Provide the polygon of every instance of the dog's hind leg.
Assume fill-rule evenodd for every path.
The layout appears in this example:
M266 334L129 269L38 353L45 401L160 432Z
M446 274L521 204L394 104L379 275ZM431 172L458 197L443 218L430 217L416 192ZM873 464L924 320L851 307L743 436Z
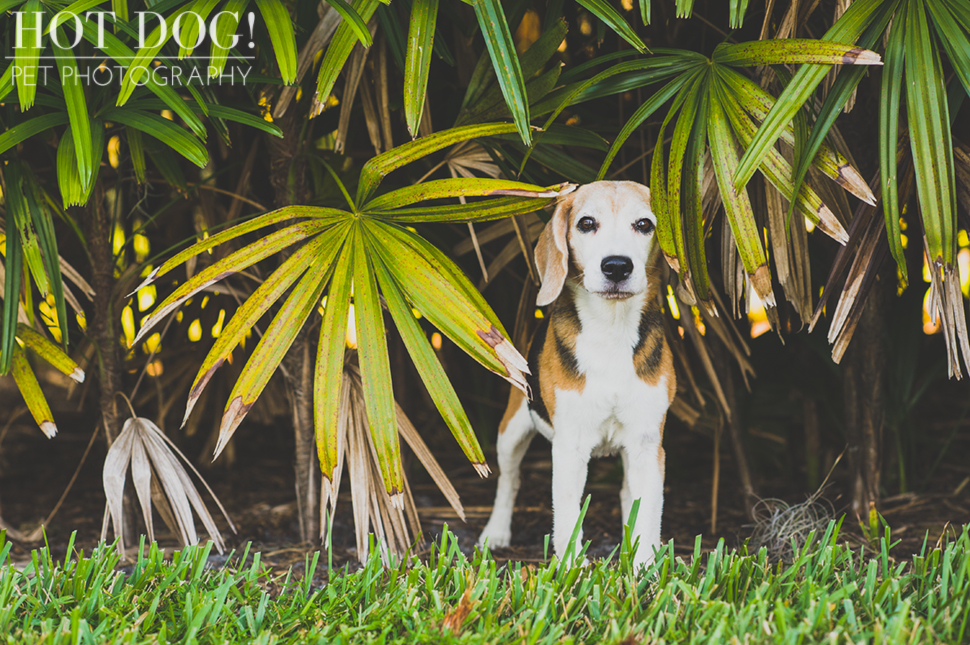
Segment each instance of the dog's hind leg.
M513 390L509 405L501 424L497 442L497 455L499 474L495 500L491 516L477 541L480 547L487 543L490 548L500 548L509 546L511 535L511 522L515 500L520 484L520 465L527 449L536 432L527 401L517 390Z

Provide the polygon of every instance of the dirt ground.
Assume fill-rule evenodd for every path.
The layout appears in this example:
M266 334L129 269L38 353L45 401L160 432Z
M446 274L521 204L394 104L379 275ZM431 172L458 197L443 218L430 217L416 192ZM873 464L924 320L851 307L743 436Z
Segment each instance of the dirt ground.
M236 463L230 467L202 471L226 506L239 531L233 535L219 517L230 548L242 548L248 541L263 554L263 561L279 569L302 567L306 553L317 546L299 543L290 447L273 429L249 425L237 432ZM721 537L729 547L739 545L752 534L728 449L722 448L716 528L711 529L712 449L710 439L670 423L665 441L668 459L662 539L674 541L677 554L692 553L696 536L701 534L703 549L712 549ZM49 441L27 423L11 425L0 448L0 513L8 524L28 533L53 509L76 469L92 430L90 420L78 419L73 423L61 423L61 434ZM903 559L919 551L925 535L934 544L945 531L970 522L970 462L954 459L942 465L928 490L884 500L881 511L900 541L893 554ZM464 550L470 553L478 534L488 518L494 493L495 475L481 481L452 442L436 450L440 462L460 493L468 521L460 521L417 463L411 468L412 486L427 539L437 538L445 524L457 535ZM523 481L514 516L512 545L495 553L501 559L537 562L543 561L545 535L551 531L551 459L548 442L537 437L523 463ZM99 440L78 473L78 479L47 529L47 540L55 554L64 553L71 531L78 531L77 547L89 551L100 535L105 502L99 472L106 451ZM622 536L619 503L621 471L615 458L592 461L587 489L593 500L584 527L593 558L607 556ZM342 491L333 533L335 564L356 564L349 490ZM804 501L805 493L794 492L787 481L760 481L760 493L766 497L781 497L791 504ZM844 512L848 500L840 494L839 471L823 497L836 513ZM29 551L44 544L18 542L13 545L13 560L29 560ZM856 519L847 516L842 533L849 539L862 539ZM156 520L159 542L166 547L179 546L175 538Z

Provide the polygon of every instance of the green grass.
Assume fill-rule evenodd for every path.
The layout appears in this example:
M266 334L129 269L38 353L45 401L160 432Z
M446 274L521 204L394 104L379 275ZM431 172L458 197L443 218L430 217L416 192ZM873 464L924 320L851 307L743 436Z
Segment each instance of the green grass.
M0 643L122 643L323 642L327 643L498 642L518 643L733 642L967 642L970 605L970 527L938 548L928 543L913 560L895 562L888 554L889 531L870 556L840 543L838 526L833 523L822 538L800 552L792 563L771 565L765 552L727 551L721 542L715 551L702 554L698 540L693 557L677 557L669 543L653 565L639 576L632 567L628 542L611 559L583 567L500 565L488 555L465 558L447 531L425 561L386 568L376 555L358 572L335 572L329 585L311 584L320 553L307 560L309 576L275 575L260 563L259 554L244 553L222 568L206 568L211 546L184 549L167 561L155 546L125 570L118 570L118 555L110 545L100 545L88 556L76 552L76 560L54 561L46 550L35 551L24 572L6 564L11 546L0 536Z

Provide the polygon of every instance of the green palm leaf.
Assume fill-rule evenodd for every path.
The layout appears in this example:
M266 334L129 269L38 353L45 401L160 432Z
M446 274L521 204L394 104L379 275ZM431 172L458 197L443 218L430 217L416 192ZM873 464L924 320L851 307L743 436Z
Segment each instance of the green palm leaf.
M283 82L287 84L292 84L296 80L297 64L296 41L291 19L288 10L281 0L255 0L266 25L280 71ZM355 20L345 21L345 24L356 25Z
M760 165L784 129L791 121L830 69L825 65L802 65L777 101L739 162L735 185L739 187L744 186ZM839 43L854 43L881 10L885 10L885 0L855 0L836 24L825 33L823 40Z
M530 125L529 105L522 73L502 6L500 0L474 0L474 7L497 78L507 105L523 143L529 146L532 136Z
M373 444L386 490L391 497L393 503L400 504L404 490L404 483L400 452L399 437L396 422L390 367L386 344L383 313L371 258L374 254L370 232L371 228L362 222L361 229L355 239L353 264L355 319L358 341L358 358L366 411Z
M906 99L910 136L919 202L930 261L944 267L951 266L955 259L955 195L952 144L948 108L940 57L930 32L923 0L910 0L906 17L905 42Z
M898 190L898 165L897 161L899 113L902 95L901 90L904 72L905 40L906 20L899 20L893 25L888 41L885 54L885 64L881 81L879 142L881 191L883 199L883 210L890 249L900 271L904 282L908 282L908 272L901 240L899 199Z
M324 266L320 271L308 271L301 278L260 340L241 373L229 397L220 426L219 436L214 452L214 459L218 457L267 384L314 309L318 305L329 273Z
M314 376L314 427L321 470L326 481L333 482L339 474L334 472L338 465L338 427L341 409L341 397L346 336L354 267L354 256L359 228L355 226L349 229L349 237L341 249L330 284L319 337Z
M425 104L438 8L438 0L414 0L408 32L404 90L406 123L412 138L416 136Z

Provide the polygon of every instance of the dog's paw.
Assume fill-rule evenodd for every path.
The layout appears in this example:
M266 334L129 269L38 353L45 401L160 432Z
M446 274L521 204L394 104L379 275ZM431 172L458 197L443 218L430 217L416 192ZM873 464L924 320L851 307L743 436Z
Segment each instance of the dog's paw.
M491 549L508 547L511 539L511 531L510 527L504 529L493 527L490 525L486 525L479 537L477 544L480 547L488 546Z

